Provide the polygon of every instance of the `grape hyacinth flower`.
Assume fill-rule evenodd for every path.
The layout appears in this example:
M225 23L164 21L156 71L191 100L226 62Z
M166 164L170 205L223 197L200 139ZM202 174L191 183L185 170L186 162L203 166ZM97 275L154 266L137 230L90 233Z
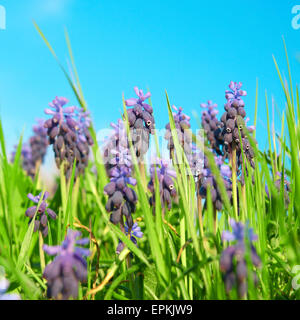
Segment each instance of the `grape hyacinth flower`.
M134 87L134 90L138 98L132 98L125 100L126 107L133 107L127 109L128 118L130 129L130 134L132 141L133 146L136 152L137 160L142 159L147 152L149 147L150 134L154 134L155 124L153 113L153 108L148 104L144 102L151 96L150 92L144 94L143 90L139 90L138 87Z
M47 134L47 130L44 126L45 121L42 119L37 119L37 124L33 126L33 131L35 134L30 138L30 142L32 157L32 159L35 164L39 164L43 163L47 151L48 143Z
M191 171L195 181L196 182L200 181L200 178L202 174L204 166L204 155L202 151L198 149L194 143L192 143L192 152L189 156L188 154L187 160L189 164Z
M33 162L32 151L30 146L28 143L24 143L22 146L21 153L22 167L23 169L27 174L29 176L33 179L35 175L36 167L34 161ZM15 150L12 152L11 157L11 162L14 162L17 148L16 144L14 147Z
M247 264L245 258L246 245L245 242L246 238L250 243L250 255L252 263L255 267L260 267L261 261L252 242L257 240L257 235L254 234L252 228L248 228L248 225L244 226L241 222L236 222L235 220L231 219L230 223L233 231L232 233L228 231L224 231L222 235L222 241L235 241L236 243L230 246L224 250L221 256L220 261L220 270L224 273L224 277L226 292L229 293L234 286L237 285L238 293L240 298L244 297L247 291L247 274L248 276ZM258 280L256 275L254 271L253 274L254 284L258 285Z
M133 222L132 213L134 213L136 209L137 196L136 193L129 185L136 186L136 180L131 177L131 169L125 166L117 167L110 170L110 181L104 188L104 193L109 197L105 207L107 212L111 213L110 220L114 225L120 223L120 227L124 229L124 217L129 228L133 228Z
M243 90L241 90L242 84L240 81L239 83L231 81L229 85L229 89L231 90L226 90L225 95L227 101L227 106L229 109L232 105L235 107L244 107L245 105L244 101L243 101L242 97L247 95L247 92Z
M41 119L37 119L38 124L33 126L34 135L29 138L29 143L23 144L21 152L22 163L22 167L29 176L30 176L33 180L39 167L43 162L45 157L48 145L47 130L43 127L45 122ZM15 158L16 151L13 151L11 161L13 162ZM15 150L17 147L15 145Z
M291 192L290 182L287 180L287 176L285 174L284 176L283 183L284 197L285 203L285 207L288 208L290 202L289 193L290 192ZM274 184L279 193L281 189L281 182L282 176L281 172L276 172L276 176ZM265 186L265 191L268 197L269 199L270 197L270 195L269 190L267 184Z
M5 273L4 268L0 266L0 301L3 300L21 300L21 298L19 294L11 294L7 293L10 283L5 277Z
M119 119L117 123L112 123L110 124L113 129L113 132L104 148L104 157L105 165L108 176L110 176L110 170L117 167L125 166L132 169L132 160L130 152L129 147L126 128L123 120Z
M190 158L192 151L192 136L190 128L191 128L190 121L190 117L183 113L183 108L181 107L177 108L177 107L173 105L172 108L177 112L173 112L173 116L175 125L175 129L177 134L179 143L182 147L185 154L187 158ZM170 158L172 159L174 155L174 160L179 161L179 159L175 158L175 147L172 134L170 123L165 126L166 129L165 138L168 142L167 148L170 150Z
M88 238L77 239L81 237L81 232L68 229L67 235L61 246L52 246L44 245L43 248L46 253L51 256L56 255L55 259L51 263L47 265L42 276L47 280L47 294L48 298L68 300L70 297L77 298L78 294L78 286L79 282L86 282L87 278L87 263L84 257L89 256L91 252L87 249L75 245L85 246L90 242Z
M204 168L199 193L202 198L207 198L207 190L209 186L212 202L214 207L217 211L221 211L223 206L220 189L219 188L216 180L209 166L207 157L204 158ZM226 188L227 194L230 201L232 200L232 183L231 178L232 174L229 165L225 164L221 156L215 156L215 162L217 166L220 171L224 184Z
M160 200L162 205L162 207L167 206L169 211L172 207L172 200L177 200L177 193L174 184L173 179L176 178L176 172L169 168L169 162L158 158L157 157L154 164L151 165L150 172L151 179L148 185L148 189L151 191L152 195L150 198L150 205L152 205L154 211L155 205L155 172L156 172L158 179L160 196Z
M135 222L132 227L130 233L130 239L137 247L137 239L135 238L142 238L143 236L143 232L141 232L141 229L136 222ZM117 248L115 253L120 254L123 250L125 248L125 244L122 242L120 240ZM127 225L127 223L125 223L125 233L127 237L129 234L129 229Z
M247 95L247 91L241 90L242 84L241 82L238 83L231 81L229 85L230 90L227 90L225 95L227 102L225 105L225 113L221 116L221 121L223 124L223 129L222 133L224 140L224 144L226 152L230 154L234 148L236 151L236 155L238 160L236 164L237 168L236 169L243 163L242 158L242 148L240 142L239 131L242 139L243 149L244 154L251 165L254 169L254 152L248 140L247 131L252 132L254 128L246 125L249 120L250 119L246 118L245 104L242 98Z
M90 123L89 113L75 106L63 107L69 102L65 97L56 97L49 105L53 110L49 109L45 109L45 113L52 116L52 118L47 120L44 126L48 129L47 132L49 139L49 144L52 144L55 155L56 164L59 169L62 164L64 164L64 172L68 180L71 176L74 160L76 164L75 179L81 174L83 174L86 167L87 167L89 158L89 147L93 145L93 140L88 130Z
M48 222L47 213L50 218L55 220L57 216L55 212L52 209L48 208L48 205L45 200L48 198L49 194L48 192L45 192L43 198L39 207L37 213L34 223L34 232L38 231L39 230L41 231L43 236L47 238L48 232ZM26 210L25 215L30 218L29 225L32 221L34 216L37 209L37 206L32 206ZM37 196L33 196L30 192L27 197L32 201L37 204L38 204L41 198L42 194L42 192Z
M217 119L216 115L218 114L217 105L218 104L213 104L211 100L210 99L207 103L203 103L199 106L204 109L208 109L204 111L203 110L201 118L202 122L202 126L206 134L206 135L211 147L217 154L222 155L222 147L224 143L224 139L221 133L222 131L222 123Z

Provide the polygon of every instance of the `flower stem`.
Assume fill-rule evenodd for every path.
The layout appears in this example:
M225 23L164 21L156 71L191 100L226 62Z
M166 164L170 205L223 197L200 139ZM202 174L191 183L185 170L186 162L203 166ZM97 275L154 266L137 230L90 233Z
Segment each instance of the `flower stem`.
M213 207L213 211L214 225L214 233L216 236L217 230L217 211L215 205Z
M145 169L144 160L145 159L141 158L139 164L139 168L142 180L143 185L146 191L147 187L146 174Z
M41 270L42 274L45 268L45 257L43 249L44 242L43 238L42 233L43 232L39 231L39 250L40 258Z
M198 183L197 198L197 204L198 214L199 224L200 228L201 238L204 239L203 222L202 211L202 200L200 194L200 188L201 184L199 179Z
M236 146L234 142L232 149L232 189L233 203L234 209L235 219L238 220L238 216L237 199L237 183L236 164Z

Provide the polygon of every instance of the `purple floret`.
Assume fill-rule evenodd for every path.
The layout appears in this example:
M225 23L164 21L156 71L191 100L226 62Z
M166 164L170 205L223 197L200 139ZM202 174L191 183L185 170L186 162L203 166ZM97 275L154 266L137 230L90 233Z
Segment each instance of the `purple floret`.
M169 211L172 207L172 201L177 201L177 193L175 188L173 179L176 178L176 172L169 168L169 163L165 160L157 158L155 159L155 163L151 165L150 170L150 174L151 178L147 188L151 191L152 195L149 201L152 206L154 211L155 205L155 171L157 174L159 186L160 197L160 201L163 207L167 206Z
M149 92L145 94L144 95L143 90L139 89L137 88L139 87L134 87L134 90L138 98L132 98L125 100L126 105L129 106L134 106L139 105L143 107L147 112L152 113L153 111L152 107L144 102L146 100L151 97L151 93Z
M75 246L78 245L87 245L90 239L86 238L75 240L81 236L81 232L76 231L69 229L66 237L61 246L50 246L44 245L43 248L46 253L50 255L57 255L51 263L47 265L44 271L43 276L47 281L48 286L47 293L48 298L68 300L70 297L77 298L78 294L78 286L79 282L85 282L87 279L87 264L85 257L90 255L90 250Z
M231 81L229 85L230 90L226 90L225 95L225 96L227 100L228 106L230 106L233 104L238 107L244 107L245 104L243 100L242 101L242 97L247 95L247 92L243 90L241 90L242 84L240 81L239 83Z
M48 105L54 110L48 109L50 108L45 109L45 113L52 116L52 118L47 120L44 125L47 130L47 134L49 138L49 144L52 144L55 156L56 165L59 169L61 165L64 165L64 171L67 179L70 179L73 167L74 161L76 165L75 174L75 179L80 175L84 173L85 169L88 165L90 148L94 142L90 134L89 129L91 122L89 117L89 113L80 108L74 106L66 107L65 106L68 102L67 98L57 97Z
M155 124L153 113L153 108L148 104L143 101L147 100L152 94L149 92L145 94L135 86L134 90L138 97L139 98L130 98L125 101L127 108L128 106L127 113L130 130L130 135L135 152L138 160L143 160L143 157L147 152L149 148L149 144L150 134L154 134Z
M209 142L211 147L217 154L222 155L222 148L224 141L224 140L221 134L222 129L222 123L217 119L216 115L218 114L217 105L218 104L212 104L214 103L210 100L206 103L208 104L204 103L200 104L201 108L205 109L202 113L201 120L203 129L204 129L206 136Z
M48 192L45 192L43 198L39 207L38 212L37 210L37 206L33 206L28 208L25 213L26 216L30 218L29 223L29 225L32 221L36 212L37 211L36 217L34 223L34 232L38 231L39 230L41 231L43 236L47 238L48 232L48 221L47 214L51 219L55 220L57 216L55 212L52 209L48 208L48 205L45 200L48 198L49 194ZM42 195L42 191L38 196L34 196L30 193L28 194L28 198L35 203L38 204Z
M244 297L247 291L247 273L248 275L247 264L245 258L246 245L245 241L247 238L250 243L250 256L252 263L255 267L260 267L261 261L252 242L257 240L259 238L253 233L253 229L248 227L248 223L246 227L240 222L236 222L235 220L231 219L230 223L233 231L232 233L228 231L224 231L222 235L222 239L228 241L235 241L236 243L230 246L223 251L220 260L220 268L224 275L224 279L226 291L228 294L234 286L237 286L238 293L240 297ZM252 273L255 285L259 283L256 275L254 271L251 271Z
M217 183L217 181L210 168L209 163L206 156L204 159L204 167L203 171L201 185L200 183L199 193L201 197L206 199L207 195L207 188L210 188L211 199L215 209L218 211L221 211L223 207L223 203L222 199L221 192ZM231 179L232 173L230 167L226 164L221 156L215 156L215 163L220 171L223 180L229 200L232 201L232 183Z

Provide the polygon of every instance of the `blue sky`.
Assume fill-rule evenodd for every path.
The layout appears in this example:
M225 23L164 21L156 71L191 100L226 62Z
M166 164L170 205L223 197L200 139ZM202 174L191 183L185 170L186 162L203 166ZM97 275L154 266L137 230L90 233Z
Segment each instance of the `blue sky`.
M172 104L183 107L186 113L191 115L193 110L200 113L200 104L210 99L217 103L222 114L225 99L224 94L230 81L241 81L249 96L245 99L247 113L253 121L256 80L259 79L259 105L257 135L261 149L266 146L266 118L264 93L267 89L270 99L273 94L280 111L284 108L283 96L272 58L273 53L286 75L285 59L282 36L286 39L293 72L293 80L299 83L299 51L300 30L294 30L291 25L293 6L298 2L285 0L245 1L150 1L50 0L0 0L0 4L6 8L6 30L0 30L0 113L10 151L25 127L25 139L29 138L35 118L44 117L43 110L55 96L66 96L72 105L77 103L64 76L32 24L32 18L36 21L54 48L60 60L67 66L67 49L64 37L64 26L68 29L83 89L97 129L105 128L120 116L122 93L128 98L134 96L133 87L150 88L157 126L162 129L168 120L164 91L167 90Z

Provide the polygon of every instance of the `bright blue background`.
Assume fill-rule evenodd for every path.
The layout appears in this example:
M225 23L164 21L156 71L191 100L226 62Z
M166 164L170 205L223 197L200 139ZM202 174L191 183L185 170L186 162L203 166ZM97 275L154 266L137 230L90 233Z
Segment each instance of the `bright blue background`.
M299 82L299 50L300 30L294 30L291 25L292 16L291 9L298 1L277 0L251 1L164 1L160 0L144 1L129 0L125 1L75 0L0 0L0 5L5 6L7 13L7 29L0 32L0 114L3 121L9 149L15 144L24 127L26 140L31 134L31 127L36 117L44 117L43 110L56 95L68 97L72 105L76 101L63 74L32 24L32 18L36 21L54 48L61 61L67 66L67 49L64 37L64 26L68 28L83 89L97 129L105 128L120 116L122 92L126 98L134 97L133 87L150 88L158 127L163 127L168 120L164 90L167 89L172 104L183 107L186 113L192 115L193 110L200 112L200 103L210 99L217 103L222 114L225 100L224 93L230 81L242 81L249 95L245 98L247 112L253 123L256 82L259 78L258 140L262 149L266 144L266 117L264 93L267 89L270 99L273 94L279 110L283 110L284 102L281 88L272 58L273 53L287 76L282 36L286 39L293 72L294 80ZM280 119L275 122L279 131Z

